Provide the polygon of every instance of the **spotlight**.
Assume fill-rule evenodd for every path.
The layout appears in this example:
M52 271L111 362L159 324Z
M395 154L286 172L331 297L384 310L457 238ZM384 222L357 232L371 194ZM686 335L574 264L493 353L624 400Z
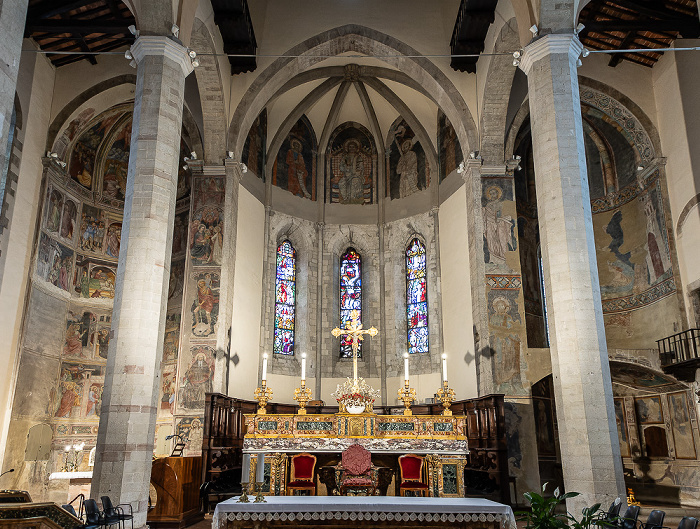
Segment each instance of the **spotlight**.
M135 25L130 25L129 27L128 25L128 30L137 38L139 37L140 33L139 29L138 31Z
M246 164L242 163L240 165L242 175L248 172L248 169Z
M188 49L188 54L191 59L195 59L196 55L197 55L195 51L190 49L189 51Z
M67 164L68 163L61 161L56 162L63 168L65 168Z
M520 61L518 59L514 59L512 64L514 65L512 66L518 67L520 65Z
M192 151L190 154L192 160L197 160L197 156L195 151Z
M580 58L578 60L577 58L576 65L577 67L581 67L582 66L582 62Z
M470 152L470 159L478 159L480 158L479 154L480 154L478 150L477 150Z
M514 59L520 59L522 55L523 51L524 50L516 50L513 54Z
M459 174L463 174L465 170L465 165L463 160L459 165L457 169L457 173Z
M232 151L227 151L228 160L229 159L233 159L234 157L234 152Z
M195 68L199 66L199 64L200 64L198 59L193 59L191 63L194 69Z
M173 24L171 28L172 35L176 38L178 38L180 29L176 24Z
M645 168L641 165L640 164L637 168L637 171L643 171L644 169Z
M534 35L532 36L537 36L539 32L537 25L533 24L529 29L529 31Z
M584 30L585 26L583 23L579 23L575 29L574 32L574 34L578 35L580 33Z
M183 164L182 168L185 172L186 171L189 169L189 166L186 164Z
M521 160L521 156L519 155L513 155L513 160L519 161Z
M131 50L132 49L127 49L124 55L127 60L133 60L133 56Z
M590 55L590 50L589 50L585 48L582 51L582 57L586 58L587 57Z

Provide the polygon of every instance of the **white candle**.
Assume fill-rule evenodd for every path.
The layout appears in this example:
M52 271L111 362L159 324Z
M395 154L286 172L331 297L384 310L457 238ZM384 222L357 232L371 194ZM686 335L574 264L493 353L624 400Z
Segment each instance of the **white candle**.
M268 356L266 352L263 356L262 376L262 381L264 382L266 381L267 373L267 362Z
M256 482L261 483L265 481L264 474L264 466L265 454L260 452L257 456L256 473Z
M409 363L408 361L409 355L407 352L403 354L404 360L405 381L408 382L409 378Z
M241 482L245 483L249 482L250 477L251 457L250 453L244 453L242 463L242 471Z
M306 353L302 353L301 358L302 358L301 365L301 380L305 382L306 376Z
M447 382L447 355L443 353L442 356L442 374L443 382Z

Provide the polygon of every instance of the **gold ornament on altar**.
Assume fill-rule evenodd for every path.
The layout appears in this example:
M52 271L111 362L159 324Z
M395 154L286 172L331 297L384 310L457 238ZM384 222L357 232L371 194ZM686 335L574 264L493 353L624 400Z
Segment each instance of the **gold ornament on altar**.
M305 407L308 401L311 400L312 393L311 389L306 387L305 380L301 380L301 388L294 388L294 395L293 399L299 403L299 409L297 413L300 415L304 415L307 413Z
M266 381L262 380L260 388L255 388L254 397L258 402L258 406L257 414L262 415L266 414L266 410L267 402L270 400L273 393L271 389L266 386Z
M409 387L409 381L406 379L404 387L398 390L398 398L404 402L405 410L404 408L403 414L407 416L412 415L411 406L412 402L416 401L416 393L415 389Z
M371 387L363 378L359 378L353 381L348 377L342 384L338 384L335 392L330 395L336 399L339 404L339 412L357 414L364 412L372 412L374 402L379 396L379 392Z
M442 415L444 416L448 416L452 415L452 411L450 409L451 404L455 397L455 392L453 389L449 388L447 380L443 380L443 387L439 389L436 394L439 401L440 400L444 408Z
M337 338L343 335L350 337L352 340L353 362L353 381L356 386L358 382L357 367L357 355L359 347L359 341L364 339L363 335L368 334L372 337L376 336L379 331L373 327L365 330L359 320L360 318L360 313L357 309L350 312L350 321L346 323L345 329L335 328L331 331L332 335Z

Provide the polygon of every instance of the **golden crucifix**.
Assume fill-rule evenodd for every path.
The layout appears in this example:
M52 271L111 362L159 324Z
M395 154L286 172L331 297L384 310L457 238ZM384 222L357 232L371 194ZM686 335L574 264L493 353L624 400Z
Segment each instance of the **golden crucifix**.
M332 335L337 338L342 335L346 335L352 338L353 364L353 387L358 387L357 362L357 356L359 345L359 341L364 339L362 335L367 334L373 337L377 335L379 331L374 327L364 330L361 323L359 322L360 314L358 310L353 310L350 314L350 321L346 323L346 327L342 330L337 327L331 331Z

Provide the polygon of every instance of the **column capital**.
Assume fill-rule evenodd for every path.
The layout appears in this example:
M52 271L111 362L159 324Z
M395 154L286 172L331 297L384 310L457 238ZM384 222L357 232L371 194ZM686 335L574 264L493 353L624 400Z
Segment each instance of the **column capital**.
M188 49L166 36L140 36L131 47L131 52L137 65L147 56L163 56L171 60L180 66L185 77L190 74L193 70L192 60L188 53Z
M464 181L468 181L472 177L477 177L481 175L482 161L480 158L471 158L462 162L462 168L461 175Z
M577 60L583 50L583 46L576 35L572 34L548 34L533 42L524 48L523 55L519 66L527 76L534 64L541 59L550 55L561 55L565 54L569 56L569 60L573 62Z
M225 169L227 173L231 173L240 182L243 176L248 170L247 166L243 163L236 160L232 158L225 158L224 163Z

